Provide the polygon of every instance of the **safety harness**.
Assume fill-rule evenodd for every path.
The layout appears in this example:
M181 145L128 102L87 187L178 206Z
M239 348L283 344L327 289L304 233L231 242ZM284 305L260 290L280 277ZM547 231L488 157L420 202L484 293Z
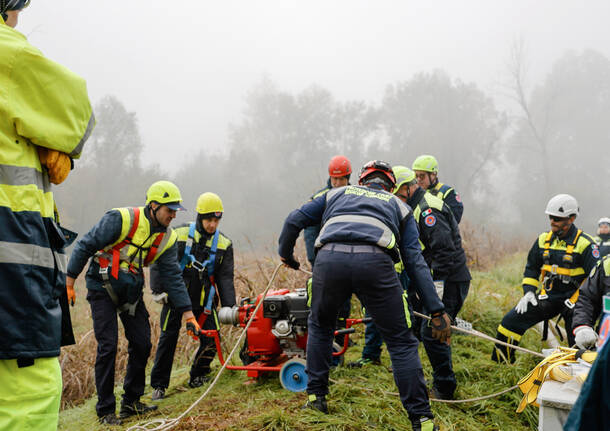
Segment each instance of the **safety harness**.
M543 300L548 298L547 290L552 290L554 281L558 278L564 283L571 283L573 276L573 266L574 260L573 255L574 249L583 230L578 229L576 234L573 239L566 247L566 251L562 259L563 264L560 268L557 264L550 265L550 248L553 237L553 232L549 231L545 239L543 255L543 264L540 278L542 279L542 287L539 295L539 299ZM565 306L573 310L579 295L578 287L569 299L565 299Z
M133 303L120 304L118 296L112 287L108 273L108 267L112 268L110 274L113 278L118 279L119 269L138 275L143 274L141 269L153 261L164 238L165 232L160 233L155 239L150 248L145 258L142 263L142 253L145 249L141 246L148 240L148 238L140 245L134 244L132 240L138 228L140 217L140 207L128 208L130 219L130 227L126 237L110 249L99 250L93 259L99 264L99 272L102 277L104 288L107 292L120 313L127 310L131 316L135 315L135 310L140 298ZM134 255L128 256L120 251L127 245L132 245L138 249ZM133 262L138 254L140 257L140 264L137 268ZM128 269L120 269L121 262L128 262Z
M573 252L575 247L582 232L579 228L573 239L566 247L566 251L562 259L563 264L560 268L557 264L550 265L550 248L553 238L553 232L549 231L545 239L543 255L543 264L540 277L542 281L541 288L538 298L542 300L548 299L547 291L552 290L554 281L558 278L564 283L568 283L572 281L573 273ZM579 287L571 296L564 301L565 306L570 310L574 308L579 295ZM549 320L545 320L543 325L542 338L543 341L548 340ZM563 338L562 332L559 328L559 323L564 316L562 312L555 322L555 328L557 328L557 334L562 342Z
M189 265L198 271L201 277L203 272L207 270L207 274L210 281L210 291L205 306L204 305L205 289L201 290L200 305L204 307L203 312L198 318L198 323L201 328L210 314L212 314L213 304L213 300L216 293L216 286L214 274L214 269L217 250L219 237L219 229L215 231L208 259L203 262L199 262L191 252L195 238L195 222L191 222L189 228L189 232L185 247L184 254L180 263L181 271Z

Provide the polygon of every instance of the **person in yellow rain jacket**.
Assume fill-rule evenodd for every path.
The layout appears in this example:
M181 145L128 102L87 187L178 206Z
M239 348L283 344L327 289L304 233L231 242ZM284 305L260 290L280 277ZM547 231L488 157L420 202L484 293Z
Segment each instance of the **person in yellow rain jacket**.
M72 168L72 159L78 158L95 124L84 80L64 67L48 59L28 42L25 36L15 29L20 12L29 4L29 0L0 0L0 226L0 371L0 429L56 430L62 387L61 371L58 359L62 342L62 310L59 297L65 297L65 237L55 221L54 202L50 184L61 184Z

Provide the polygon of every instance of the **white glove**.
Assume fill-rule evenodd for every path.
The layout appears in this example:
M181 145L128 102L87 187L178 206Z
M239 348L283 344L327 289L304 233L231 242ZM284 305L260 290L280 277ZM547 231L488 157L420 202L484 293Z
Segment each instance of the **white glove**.
M166 304L168 296L166 292L162 292L160 293L153 293L152 296L153 301L154 301L160 304Z
M444 281L442 280L435 280L437 281L433 281L437 294L440 300L442 301L444 292Z
M586 349L594 347L598 337L597 333L590 327L585 325L581 325L574 329L575 341L576 345L581 348Z
M529 291L522 297L516 306L515 309L518 314L523 314L527 311L528 305L531 303L535 307L538 303L535 296L534 292Z

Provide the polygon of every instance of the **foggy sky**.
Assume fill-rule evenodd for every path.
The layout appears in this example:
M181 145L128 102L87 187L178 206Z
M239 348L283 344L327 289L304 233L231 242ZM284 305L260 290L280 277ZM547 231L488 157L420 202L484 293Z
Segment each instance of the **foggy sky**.
M295 93L314 83L327 88L339 99L379 100L387 84L408 79L418 72L441 68L455 78L474 82L497 100L501 99L500 83L504 80L511 43L520 37L526 43L532 83L540 82L555 60L567 49L593 48L610 57L610 28L607 24L610 8L609 1L419 1L243 1L164 1L38 0L22 13L18 29L49 57L65 65L86 78L93 104L106 94L116 95L129 110L137 113L145 150L144 162L157 162L169 171L184 161L190 151L206 148L219 153L225 148L228 123L239 121L245 94L266 75L283 90Z

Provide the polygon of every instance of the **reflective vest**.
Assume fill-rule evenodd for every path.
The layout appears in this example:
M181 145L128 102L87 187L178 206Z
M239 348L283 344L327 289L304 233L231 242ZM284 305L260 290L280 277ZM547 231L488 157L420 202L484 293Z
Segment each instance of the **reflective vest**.
M58 297L65 289L65 263L62 255L65 239L54 223L54 202L47 173L42 169L37 151L39 146L63 152L77 158L95 123L87 93L85 81L64 67L45 58L40 51L29 44L24 35L10 27L0 17L0 227L0 327L4 330L0 341L0 358L59 356L61 315ZM26 315L28 319L27 327L14 322L23 320Z
M129 272L136 274L142 274L142 269L154 262L177 241L177 235L169 226L164 232L151 232L151 224L144 214L144 206L134 208L118 208L122 219L121 233L118 240L97 252L94 259L99 265L104 287L109 294L119 311L127 310L133 315L137 301L130 304L120 304L117 296L110 283L110 277L118 279L118 271ZM107 274L110 268L110 276Z

